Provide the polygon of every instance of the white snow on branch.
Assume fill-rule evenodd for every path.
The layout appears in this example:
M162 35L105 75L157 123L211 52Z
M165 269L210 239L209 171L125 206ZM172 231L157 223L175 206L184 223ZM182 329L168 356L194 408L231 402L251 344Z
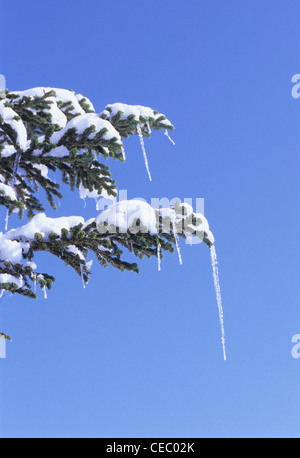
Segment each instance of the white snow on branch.
M55 91L55 97L47 97L46 100L53 99L58 103L67 103L71 102L73 108L69 111L73 115L84 114L85 112L78 101L82 100L84 97L80 94L76 94L72 91L65 89L46 87L37 87L28 90L22 91L15 91L11 93L11 94L20 96L17 100L17 101L21 99L26 96L31 98L38 97L44 97L48 92ZM89 99L86 98L86 103L90 104L90 109L94 110L93 106ZM8 96L9 99L9 93Z
M80 259L85 261L85 258L81 251L74 245L69 245L67 249L67 251L68 251L73 254L78 256Z
M143 226L149 233L153 234L157 233L156 215L154 209L146 202L136 199L126 200L118 202L110 206L99 214L96 220L97 227L100 232L107 229L105 223L119 228L121 232L126 232L129 230L138 232L140 227ZM135 225L137 220L140 220L140 226Z
M40 233L46 241L48 237L52 232L60 236L63 228L69 230L73 227L81 223L84 224L84 218L79 216L75 216L55 218L46 217L45 213L41 213L36 215L26 224L20 228L12 229L4 235L5 239L14 240L30 241L34 240L36 233ZM1 239L0 241L0 248L1 246Z
M12 145L10 145L6 144L5 146L4 144L4 148L0 153L2 158L9 157L16 153L16 148Z
M118 112L122 112L120 119L123 120L127 119L129 116L133 116L136 121L139 122L146 119L147 121L151 119L156 120L163 115L156 112L152 108L139 105L130 105L122 103L114 103L106 106L105 110L99 115L107 117L108 119L112 119ZM167 128L173 128L173 126L169 120L165 118L165 119L160 121L161 124Z
M48 178L48 167L42 164L33 164L32 166L36 169L40 171L42 176L45 178Z
M67 125L62 129L60 131L54 132L50 139L50 141L54 143L58 143L63 136L69 129L76 128L78 136L84 133L84 131L93 125L96 127L95 132L91 133L88 138L89 140L93 140L96 135L100 131L105 128L107 131L102 138L108 141L112 139L112 138L116 138L122 147L122 141L120 135L117 131L112 125L109 121L100 118L95 114L93 113L83 114L84 115L77 116L67 123Z
M4 194L4 195L8 197L13 201L17 200L17 198L14 190L13 187L2 183L0 183L0 192L1 190ZM0 195L3 195L1 192Z
M1 262L9 261L12 264L22 263L22 250L23 246L22 245L19 241L6 239L5 235L1 234L0 235L0 258Z
M14 276L8 274L2 273L4 274L0 274L0 283L15 283L20 289L23 285L23 280L21 275L19 278L18 278Z
M69 156L70 153L68 149L64 145L60 145L51 150L50 152L45 154L44 157L50 157L61 158ZM35 155L39 155L43 152L40 150L40 154L36 154L37 149L35 152Z
M3 123L10 126L14 130L16 134L16 142L21 149L25 150L27 145L27 132L24 124L15 111L10 108L5 106L5 102L0 100L0 124Z

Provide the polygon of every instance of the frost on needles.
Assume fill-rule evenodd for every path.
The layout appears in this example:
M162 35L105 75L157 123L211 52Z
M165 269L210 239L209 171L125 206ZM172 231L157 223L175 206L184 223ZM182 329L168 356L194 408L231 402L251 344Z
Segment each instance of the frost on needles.
M116 203L91 220L86 221L80 216L53 218L47 217L44 201L56 210L55 201L63 198L59 185L53 177L55 175L73 191L78 188L81 198L117 197L117 187L104 160L110 158L124 162L126 158L123 139L135 134L143 145L143 137L150 137L153 130L168 131L174 127L164 115L147 107L117 103L107 105L101 113L97 114L91 102L85 97L70 90L39 87L23 91L7 91L0 102L0 205L6 208L6 221L2 221L4 232L0 232L0 290L1 300L5 292L16 293L32 298L37 298L36 287L40 287L46 296L55 278L48 273L40 272L34 260L35 253L43 251L55 256L73 268L82 279L84 284L88 282L92 263L88 256L93 253L100 264L105 267L111 265L121 270L139 271L137 264L124 259L124 252L131 252L138 258L157 256L160 265L164 251L173 252L178 245L178 237L199 236L210 248L215 242L204 215L196 214L185 204L178 203L174 209L163 209L156 211L134 201L126 201L117 205L125 205L128 218L122 222L116 215ZM21 220L25 215L28 221L19 227L8 230L8 223L11 213L18 213ZM143 152L149 177L151 177L144 145ZM40 199L39 190L43 190L47 199ZM101 222L105 230L98 230Z

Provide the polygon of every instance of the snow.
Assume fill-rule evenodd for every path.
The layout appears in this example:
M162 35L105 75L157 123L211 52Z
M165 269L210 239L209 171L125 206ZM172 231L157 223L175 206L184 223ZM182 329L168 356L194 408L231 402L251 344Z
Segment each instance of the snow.
M13 187L10 186L3 183L0 183L0 192L1 190L4 194L4 195L8 197L13 201L17 200L17 198L14 190ZM0 196L2 194L1 192Z
M96 219L96 222L98 231L102 233L107 231L107 226L103 225L106 223L119 228L121 232L127 232L129 228L132 232L145 231L155 235L158 232L157 227L156 215L154 210L147 202L136 199L131 200L124 200L111 205L106 209L100 213ZM138 218L141 222L141 226L136 226L135 222Z
M119 112L122 112L120 119L125 121L129 116L133 116L136 121L138 122L146 120L146 126L150 119L156 120L163 115L162 114L155 112L152 108L139 105L130 105L122 103L114 103L106 106L105 110L102 111L101 116L106 118L111 119ZM173 126L168 119L163 119L165 120L159 121L167 128L173 128Z
M33 262L30 261L26 262L25 267L30 267L33 269L31 270L35 270L37 269L37 265Z
M49 110L45 110L45 111L50 113L52 117L52 123L59 125L62 129L67 123L67 118L65 114L59 109L56 101L54 97L50 97L46 99L48 100L46 101L51 101L51 106Z
M69 151L66 146L60 145L51 150L50 152L45 154L44 157L49 157L49 156L57 158L62 158L68 156L69 156ZM42 150L35 150L35 154L38 151L40 151L40 153L34 155L40 155L42 152Z
M25 150L27 146L27 132L24 124L21 119L15 119L18 117L17 113L10 108L5 106L5 102L0 100L0 120L2 117L2 122L11 126L11 128L15 131L17 139L16 142L21 149Z
M3 262L8 261L12 264L14 264L21 263L23 258L22 257L22 246L20 242L18 241L7 239L4 234L0 234L0 260Z
M89 108L90 110L95 112L95 109L91 101L87 97L82 95L83 94L76 94L76 97L79 102L82 101L84 101L84 103L89 105Z
M16 150L14 146L6 144L5 146L4 144L4 148L0 153L2 158L9 157L16 153Z
M84 225L83 226L83 230L88 226L94 222L95 222L95 218L90 218L89 220L85 221Z
M68 251L73 254L77 256L82 260L85 260L85 258L81 251L74 245L70 245L67 247L67 251Z
M41 174L44 178L48 178L48 167L44 165L40 164L33 164L32 166L41 172Z
M54 143L58 143L63 136L69 129L76 128L78 136L79 135L83 134L85 130L93 125L96 127L95 132L91 133L88 138L89 140L93 140L96 134L105 128L107 131L102 138L108 141L115 137L118 141L121 146L122 142L120 135L116 129L112 125L109 121L99 118L95 113L89 113L81 115L77 116L68 122L66 126L62 129L60 131L54 132L50 139L50 141Z
M30 241L34 240L36 233L40 233L46 241L50 233L55 233L60 236L63 228L70 230L70 228L77 225L81 223L84 224L84 218L79 216L75 216L55 218L50 218L45 215L45 213L41 213L36 215L26 224L20 228L12 229L3 236L7 239L10 240L16 239L24 241Z
M15 283L20 289L23 285L23 282L22 277L18 278L14 276L7 274L3 273L5 274L0 274L0 283Z
M26 96L31 98L38 97L44 97L46 93L48 93L51 91L55 91L55 97L47 97L47 100L51 100L53 99L57 102L67 103L71 101L73 108L70 112L74 115L80 114L84 114L85 112L81 106L80 107L79 101L82 97L81 94L77 95L72 91L64 89L47 87L36 87L31 89L23 91L15 91L10 94L18 95L20 99ZM87 98L87 101L90 105L92 110L93 108L91 103Z
M91 261L86 262L86 267L89 271L91 269L93 264L93 260L89 260Z
M179 209L180 214L177 214L177 217L185 218L191 216L193 213L193 207L187 203L184 202L180 204Z

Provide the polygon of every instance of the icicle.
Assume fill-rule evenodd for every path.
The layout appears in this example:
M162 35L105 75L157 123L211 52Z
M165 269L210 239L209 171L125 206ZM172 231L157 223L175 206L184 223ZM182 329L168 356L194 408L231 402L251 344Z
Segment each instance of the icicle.
M47 294L47 290L46 285L43 286L44 297L45 301L48 297Z
M10 183L10 187L11 185L14 189L14 187L16 179L17 172L19 164L21 157L21 153L19 152L17 152L16 157L14 163L12 178Z
M83 266L81 263L80 267L81 271L81 276L83 288L85 289L86 287L83 274Z
M37 279L36 275L34 275L33 284L34 293L36 294L37 288Z
M215 246L213 245L210 249L211 256L211 260L213 272L214 284L215 288L218 307L219 313L219 317L222 337L221 338L223 350L223 356L225 361L226 361L226 357L225 338L225 332L223 314L222 300L219 279L218 264Z
M137 132L139 136L140 142L142 148L145 164L148 175L149 176L149 180L152 181L151 172L150 174L149 166L148 162L147 155L145 148L143 136L140 124L137 124Z
M183 262L182 261L181 253L179 243L179 238L177 233L175 229L174 231L174 234L176 245L177 252L178 254L179 263L181 266Z
M122 145L121 150L124 161L126 161L126 155L124 147Z
M169 135L168 130L166 129L164 134L165 134L172 144L175 146L175 143Z
M5 220L5 231L9 230L8 229L9 215L9 209L7 209Z
M173 217L172 220L173 232L175 240L176 247L178 255L179 263L181 266L182 264L182 258L179 243L179 238L177 233L176 226L175 217Z
M161 271L161 244L159 243L157 247L157 251L158 265L158 271Z
M3 300L6 290L2 289L0 295L0 302Z
M151 136L151 131L152 133L151 128L148 121L146 124L149 136L150 134Z

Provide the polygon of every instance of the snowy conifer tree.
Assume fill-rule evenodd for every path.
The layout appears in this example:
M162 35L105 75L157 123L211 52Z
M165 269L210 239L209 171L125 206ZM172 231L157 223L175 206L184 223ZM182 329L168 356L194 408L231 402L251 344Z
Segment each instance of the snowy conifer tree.
M163 251L174 252L174 246L178 246L178 236L199 236L210 248L214 242L206 220L202 215L193 213L193 209L186 204L177 203L174 209L154 210L147 204L137 200L114 203L93 219L86 221L81 216L48 218L38 190L43 189L51 207L56 210L55 199L62 199L59 185L53 178L55 172L72 191L78 188L81 197L115 197L117 193L116 185L104 160L110 158L121 161L125 161L125 150L123 140L130 135L138 135L142 146L148 173L151 178L142 137L150 137L151 130L172 130L173 126L164 115L147 107L118 104L108 105L100 114L96 114L92 103L86 98L69 90L40 87L20 92L11 92L6 90L0 101L0 204L6 208L6 219L3 223L3 230L0 234L0 298L8 291L35 299L37 285L46 293L55 279L50 273L40 272L34 261L35 253L43 251L55 256L74 269L86 284L89 279L92 261L88 261L89 253L94 253L100 264L105 267L111 265L123 271L127 270L138 272L138 264L125 261L124 252L129 251L139 258L157 256L161 260ZM8 219L12 213L18 213L20 218L27 217L27 223L7 231Z

